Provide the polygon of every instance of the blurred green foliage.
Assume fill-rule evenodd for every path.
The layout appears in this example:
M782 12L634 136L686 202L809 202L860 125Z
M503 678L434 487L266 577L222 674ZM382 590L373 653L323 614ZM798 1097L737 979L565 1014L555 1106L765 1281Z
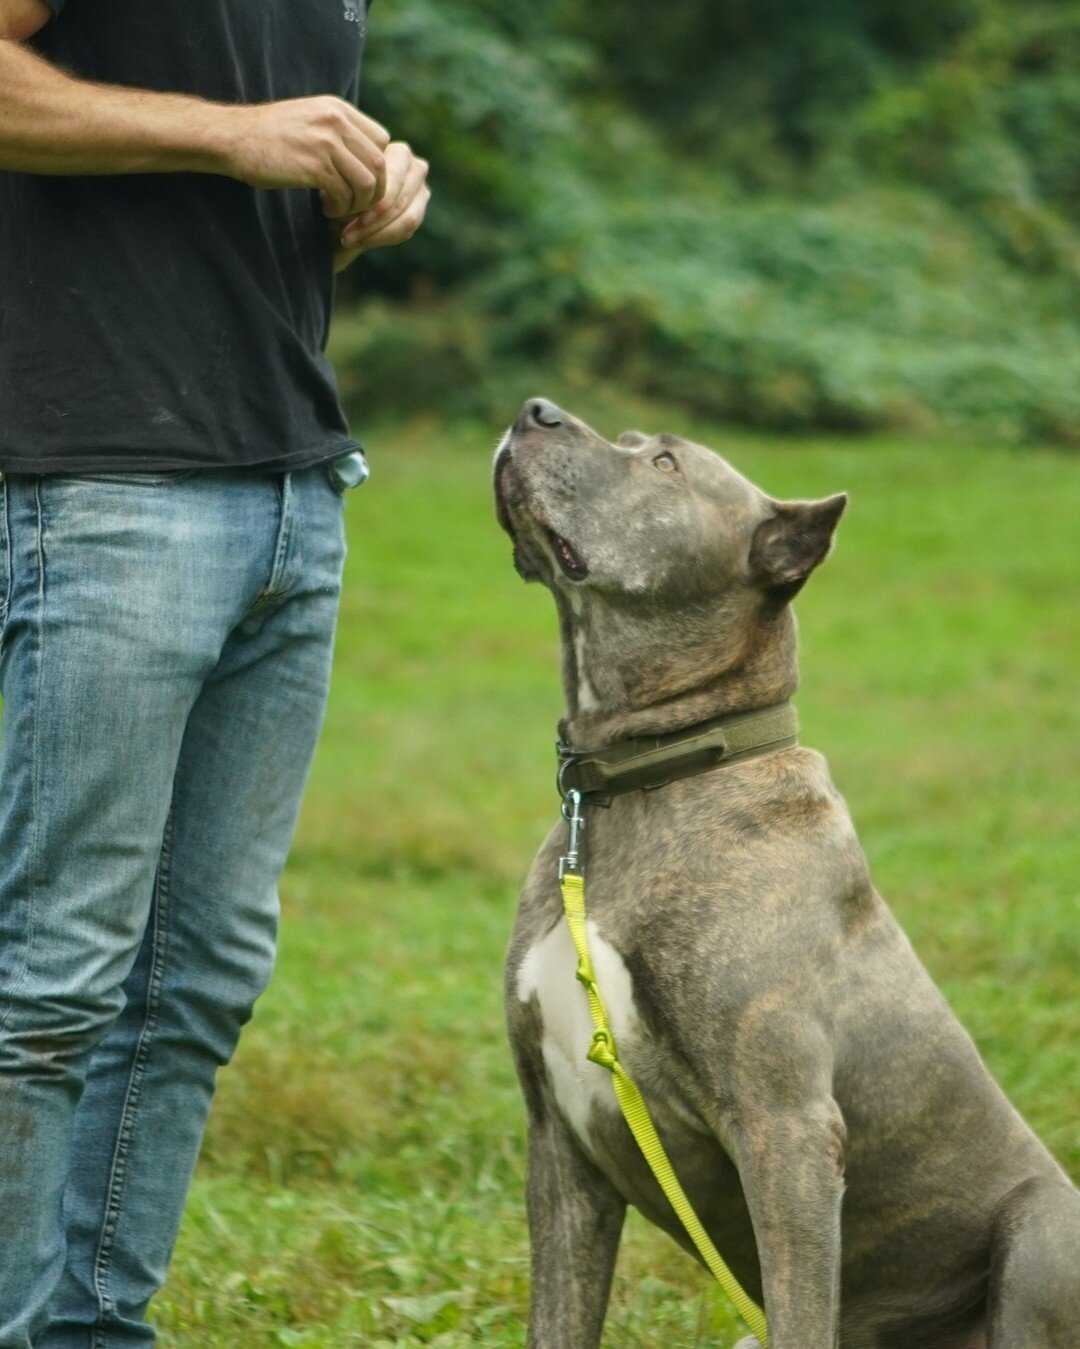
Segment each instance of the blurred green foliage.
M941 423L1008 440L1080 440L1080 3L1009 0L760 0L675 0L663 7L640 0L381 0L373 11L364 105L430 158L435 196L426 226L406 248L373 254L344 281L334 354L354 414L438 405L452 411L504 416L507 378L525 368L557 373L572 386L611 380L710 416L776 428L928 428Z

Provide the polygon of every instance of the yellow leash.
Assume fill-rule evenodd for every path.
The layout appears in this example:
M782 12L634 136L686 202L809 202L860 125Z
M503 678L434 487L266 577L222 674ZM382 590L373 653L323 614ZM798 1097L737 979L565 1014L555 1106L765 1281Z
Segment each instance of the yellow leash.
M625 1119L652 1172L705 1263L748 1327L764 1347L768 1342L765 1314L743 1289L712 1242L680 1184L637 1085L619 1061L615 1040L594 972L588 948L584 886L578 852L580 833L583 826L580 792L567 793L568 812L564 810L570 826L569 853L560 861L560 882L565 914L578 958L577 977L586 989L594 1031L586 1058L611 1072L614 1090Z

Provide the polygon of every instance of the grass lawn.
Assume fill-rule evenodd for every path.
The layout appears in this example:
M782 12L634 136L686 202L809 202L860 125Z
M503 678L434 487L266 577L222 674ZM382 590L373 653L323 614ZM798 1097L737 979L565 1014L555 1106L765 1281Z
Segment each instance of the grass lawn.
M222 1085L170 1280L154 1311L167 1346L522 1346L528 1287L522 1192L523 1116L501 1024L501 963L521 877L555 813L552 742L560 706L553 608L545 590L521 585L492 516L487 478L493 428L418 423L372 431L373 482L348 498L350 553L331 704L294 851L282 885L284 914L279 971ZM846 488L853 497L834 555L800 599L804 684L798 700L805 742L825 751L850 805L878 885L1010 1095L1075 1177L1080 1173L1080 985L1080 838L1077 833L1076 535L1080 461L1056 453L882 440L780 441L690 427L680 418L600 405L579 409L612 436L628 424L696 433L775 495L809 496ZM731 1344L738 1331L702 1273L668 1241L632 1216L620 1260L606 1342L617 1349Z

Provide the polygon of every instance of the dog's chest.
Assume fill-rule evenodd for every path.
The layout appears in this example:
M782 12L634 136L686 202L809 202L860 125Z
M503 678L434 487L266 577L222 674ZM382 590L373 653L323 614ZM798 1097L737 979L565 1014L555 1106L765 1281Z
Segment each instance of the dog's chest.
M586 1149L592 1152L596 1141L589 1126L595 1111L619 1113L610 1073L586 1058L594 1030L585 990L576 977L577 958L566 921L560 921L545 937L530 947L517 969L516 992L522 1003L537 999L542 1019L542 1056L559 1109ZM632 1068L635 1047L640 1046L645 1031L634 1002L631 976L621 956L589 920L587 926L590 955L621 1059Z

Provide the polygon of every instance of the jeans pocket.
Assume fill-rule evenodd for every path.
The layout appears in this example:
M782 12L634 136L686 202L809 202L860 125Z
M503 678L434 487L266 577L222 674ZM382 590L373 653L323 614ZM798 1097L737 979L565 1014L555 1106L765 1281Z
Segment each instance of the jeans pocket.
M157 487L166 486L182 482L194 476L200 470L196 468L158 471L148 470L92 471L84 473L50 475L51 480L59 482L113 485L143 487Z

